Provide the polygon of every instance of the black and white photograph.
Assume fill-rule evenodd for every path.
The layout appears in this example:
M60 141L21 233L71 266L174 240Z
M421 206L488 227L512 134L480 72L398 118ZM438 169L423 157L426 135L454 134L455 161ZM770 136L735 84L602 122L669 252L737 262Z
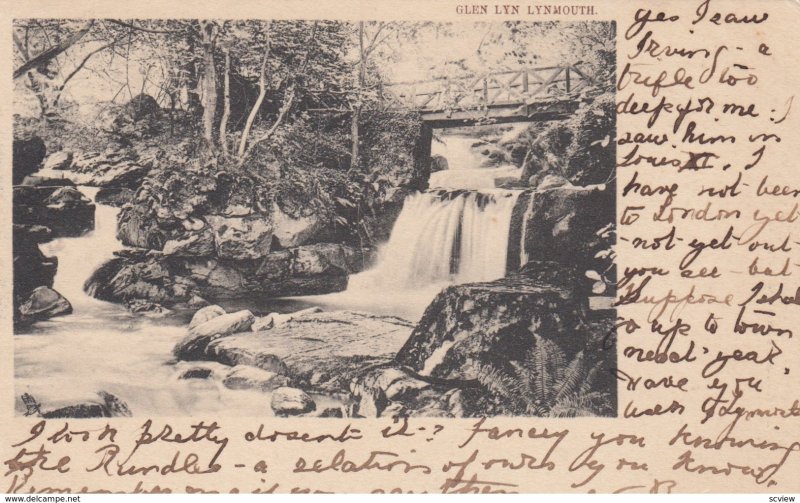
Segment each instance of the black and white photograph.
M13 223L13 229L14 411L18 417L66 418L199 416L352 418L617 417L616 282L616 23L607 21L443 22L252 19L24 19L13 20Z

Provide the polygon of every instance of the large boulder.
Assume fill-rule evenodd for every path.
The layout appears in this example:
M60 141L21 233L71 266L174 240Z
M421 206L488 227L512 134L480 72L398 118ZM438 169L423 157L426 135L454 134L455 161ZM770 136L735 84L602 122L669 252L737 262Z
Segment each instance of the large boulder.
M428 307L408 340L397 354L396 361L421 375L461 382L478 380L480 368L505 368L512 361L521 358L534 343L534 335L550 340L562 347L568 356L584 349L589 341L585 321L588 308L584 291L575 287L581 283L575 271L551 262L532 264L527 270L492 282L456 285L444 289Z
M193 256L175 252L171 245L162 252L142 250L127 250L116 252L117 256L98 268L84 287L92 295L106 301L127 303L135 299L147 300L168 307L188 303L194 296L209 299L232 299L257 296L262 297L275 297L324 294L345 290L349 274L360 271L367 262L362 251L343 245L310 245L268 253L259 259L235 260ZM160 234L152 233L148 239Z
M613 185L600 185L581 187L566 184L525 193L519 198L513 214L509 242L508 269L515 270L530 258L543 261L551 261L576 267L583 270L596 269L595 256L599 244L596 239L598 231L615 221L615 191ZM519 243L524 245L520 250Z
M272 225L268 218L260 215L245 217L228 217L216 215L207 215L206 220L213 231L216 253L219 258L239 260L263 258L269 253L272 241Z
M306 393L300 389L288 387L283 387L273 390L270 404L272 409L276 415L285 416L304 414L316 410L316 405L313 399Z
M82 235L89 231L94 229L95 219L95 207L90 200L82 195L78 189L70 186L46 185L36 186L18 186L13 189L13 219L15 224L30 225L42 225L51 229L53 237L73 237Z
M33 290L27 300L18 309L21 322L37 321L51 318L57 316L67 315L72 313L72 307L68 300L54 290L46 286L39 286Z
M16 185L20 184L24 178L38 171L46 154L46 147L44 141L39 137L32 134L27 137L14 138L12 148L12 183Z
M188 337L177 345L173 352L178 359L213 361L232 366L246 365L286 376L294 383L308 389L336 392L349 392L351 381L371 368L391 363L396 351L408 337L413 327L412 323L393 317L384 317L346 311L330 312L308 312L297 316L280 326L265 331L218 336L207 336Z
M371 366L389 363L410 334L413 324L399 318L376 316L357 312L338 311L334 312L310 313L296 317L280 326L265 331L245 334L236 334L210 341L204 350L201 359L215 361L229 365L249 365L288 376L296 383L308 387L322 390L345 391L349 389L350 381ZM176 351L176 357L181 358L180 352Z
M127 140L133 138L140 139L148 137L155 133L160 129L163 113L159 104L153 97L145 94L139 94L123 105L109 106L98 116L97 123L98 129L113 136L118 139Z

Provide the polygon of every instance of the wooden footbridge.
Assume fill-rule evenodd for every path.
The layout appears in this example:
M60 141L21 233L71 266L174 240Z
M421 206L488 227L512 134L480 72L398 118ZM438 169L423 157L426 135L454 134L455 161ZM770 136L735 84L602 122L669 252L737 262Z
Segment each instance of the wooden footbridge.
M574 112L578 105L580 92L594 85L591 79L577 65L526 68L514 71L496 72L468 78L393 83L384 85L380 91L389 108L418 110L426 124L434 128L463 126L484 122L494 123L549 120L562 118Z

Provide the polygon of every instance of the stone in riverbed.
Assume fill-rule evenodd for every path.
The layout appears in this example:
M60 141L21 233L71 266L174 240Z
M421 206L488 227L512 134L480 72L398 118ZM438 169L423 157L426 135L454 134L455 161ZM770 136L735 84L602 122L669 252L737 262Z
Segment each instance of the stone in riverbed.
M42 417L46 419L77 418L121 417L131 417L131 412L126 403L114 395L105 391L101 391L96 394L99 399L91 399L81 403L64 406L42 412Z
M226 314L226 311L221 307L217 305L211 305L202 308L195 312L189 324L189 328L190 330L204 323L222 315Z
M321 411L316 417L323 418L344 418L344 413L342 408L337 408L329 407Z
M380 417L391 401L411 398L415 394L432 386L428 383L413 377L398 368L388 367L374 370L359 378L351 387L352 394L359 400L355 413L363 417Z
M190 329L190 335L197 337L219 335L223 336L245 331L249 330L255 319L254 315L248 310L242 310L237 312L222 314L197 325Z
M252 332L258 332L282 326L283 325L296 318L311 314L323 312L322 308L316 306L294 312L282 314L278 313L271 313L268 315L263 317L257 318L251 327Z
M72 307L68 300L54 290L45 286L41 286L34 289L27 301L22 304L19 308L20 317L22 321L33 321L47 319L57 316L72 314Z
M205 360L207 347L211 342L238 332L248 331L256 317L249 311L244 310L233 313L221 314L197 325L190 330L188 335L177 344L173 350L173 354L180 360ZM209 310L210 315L214 310Z
M215 361L228 365L246 364L286 375L299 385L307 386L324 391L348 391L351 380L375 365L390 363L397 351L408 338L414 324L398 318L378 316L348 311L335 311L307 314L297 317L281 326L265 331L246 334L235 334L210 341L202 356L194 358Z
M195 367L188 369L178 376L178 379L186 380L187 379L206 379L210 378L213 372L210 368Z
M289 385L289 379L279 374L254 367L246 365L238 365L233 367L224 379L223 383L227 388L234 389L253 389L266 392Z
M312 398L306 393L300 389L288 387L281 387L273 390L270 404L272 409L276 415L297 415L306 413L316 410L316 404Z

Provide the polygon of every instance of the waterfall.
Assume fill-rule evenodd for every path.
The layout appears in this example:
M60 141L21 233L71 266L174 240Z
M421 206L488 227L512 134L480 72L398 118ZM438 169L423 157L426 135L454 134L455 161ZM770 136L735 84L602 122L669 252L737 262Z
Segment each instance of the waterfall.
M485 167L486 158L474 148L476 138L450 133L433 145L433 153L446 157L448 168L432 174L429 183L432 189L408 196L390 234L389 241L380 247L375 267L349 277L347 291L332 294L302 297L303 301L330 309L352 309L399 316L411 320L417 319L440 290L447 285L495 280L506 275L513 212L521 191L496 188L495 179L508 176L520 177L521 169L514 166Z
M408 198L392 231L390 239L380 253L378 265L368 273L354 277L350 287L358 288L368 282L373 286L397 290L409 289L433 284L487 281L505 276L511 214L519 194L514 191L495 190L490 192L438 190L415 194Z
M116 238L116 222L119 209L111 206L96 204L95 213L95 229L81 237L58 238L39 247L46 256L58 256L59 264L53 287L68 299L77 313L84 307L107 305L87 295L83 290L83 284L99 266L113 257L113 251L123 248ZM98 188L82 186L77 186L81 193L93 202Z

